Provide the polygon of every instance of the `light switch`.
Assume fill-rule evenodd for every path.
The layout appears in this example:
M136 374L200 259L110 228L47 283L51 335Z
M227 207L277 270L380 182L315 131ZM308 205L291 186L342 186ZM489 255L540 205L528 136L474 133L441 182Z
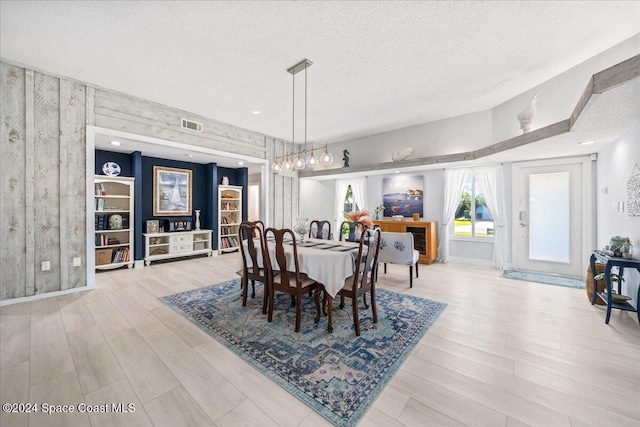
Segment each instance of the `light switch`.
M49 271L50 269L50 261L45 261L41 263L41 270L44 271Z
M81 266L81 259L80 257L76 257L74 258L73 259L73 266L76 267Z

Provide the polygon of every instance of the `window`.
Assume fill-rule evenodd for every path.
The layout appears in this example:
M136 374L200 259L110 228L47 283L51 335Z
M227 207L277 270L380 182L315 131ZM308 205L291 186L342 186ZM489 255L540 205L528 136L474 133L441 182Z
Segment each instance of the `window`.
M360 209L356 202L354 200L353 194L352 190L351 185L349 185L347 191L344 203L344 212L347 213L355 212L360 211ZM346 215L345 215L344 219L347 219Z
M477 186L473 176L469 176L462 193L460 201L455 214L454 236L461 236L487 238L492 238L494 233L494 224L492 216L485 203L483 195Z

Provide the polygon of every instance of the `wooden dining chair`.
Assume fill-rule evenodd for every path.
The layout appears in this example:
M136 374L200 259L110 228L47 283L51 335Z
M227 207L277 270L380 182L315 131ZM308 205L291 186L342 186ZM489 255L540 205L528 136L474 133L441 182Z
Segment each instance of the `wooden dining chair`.
M274 259L271 259L270 251L266 251L265 262L269 284L268 307L268 322L272 322L274 305L275 291L286 293L295 298L296 313L295 332L299 332L301 319L302 298L304 294L312 292L317 286L317 282L300 273L296 241L295 236L293 231L289 229L283 229L267 228L264 235L267 241L269 234L273 235L275 247ZM291 238L292 242L293 262L289 265L284 245L284 239L288 234ZM319 313L320 307L316 300L316 308ZM276 275L279 270L280 274Z
M363 232L359 242L359 246L358 255L355 264L355 271L353 275L345 280L344 287L337 293L342 297L351 298L352 302L354 324L356 335L360 337L360 326L358 310L358 300L360 296L365 296L368 292L370 294L373 323L377 323L377 309L375 299L375 286L377 262L381 241L379 229L368 229ZM316 305L319 304L317 300Z
M313 220L310 224L309 238L325 239L328 240L332 238L331 233L331 225L330 221L324 220ZM326 232L325 229L325 224L326 226Z
M263 307L263 314L266 314L267 306L267 300L269 285L269 278L264 267L266 264L266 244L264 235L259 228L259 224L253 225L243 222L239 227L238 237L240 244L240 249L243 263L241 269L236 273L241 276L242 300L242 306L246 306L247 302L248 288L249 281L251 281L252 287L252 293L251 297L255 298L255 280L259 281L264 284ZM251 262L251 267L247 267L249 259ZM259 246L259 251L256 245L256 239ZM246 249L244 242L246 240Z
M339 240L342 241L344 240L353 242L357 242L360 240L359 238L368 227L361 222L357 222L343 221L339 229ZM349 231L348 236L345 240L344 235L345 226ZM356 235L356 231L360 231L360 236Z

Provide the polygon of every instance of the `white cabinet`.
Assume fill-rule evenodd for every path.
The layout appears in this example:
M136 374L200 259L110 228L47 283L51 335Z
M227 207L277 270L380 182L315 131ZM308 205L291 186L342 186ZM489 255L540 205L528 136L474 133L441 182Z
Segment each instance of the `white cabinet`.
M218 199L219 203L218 210L218 252L221 253L239 250L238 241L238 236L239 226L242 221L242 186L226 186L220 185L218 188Z
M145 244L145 254L144 259L146 267L150 265L152 261L166 259L205 254L212 257L212 230L196 230L191 231L164 233L143 233Z
M106 176L96 175L94 179L94 205L95 269L109 269L121 267L127 265L130 269L134 264L134 187L135 179L130 177Z

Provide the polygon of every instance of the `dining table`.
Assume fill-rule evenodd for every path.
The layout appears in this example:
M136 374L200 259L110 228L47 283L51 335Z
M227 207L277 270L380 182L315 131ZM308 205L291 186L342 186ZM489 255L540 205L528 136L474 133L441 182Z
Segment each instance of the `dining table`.
M346 279L354 275L355 267L355 262L358 255L359 243L355 242L327 240L311 238L307 238L303 241L296 241L299 270L318 283L320 290L324 290L327 299L328 331L333 332L332 319L332 304L335 297L343 287ZM284 240L284 250L288 266L295 270L293 244L292 240ZM266 240L271 260L275 260L275 242L271 239ZM258 259L262 259L259 239L255 238L255 246L258 251ZM253 267L251 258L247 257L247 267ZM247 244L246 239L243 243L246 251ZM320 312L316 318L320 318Z

